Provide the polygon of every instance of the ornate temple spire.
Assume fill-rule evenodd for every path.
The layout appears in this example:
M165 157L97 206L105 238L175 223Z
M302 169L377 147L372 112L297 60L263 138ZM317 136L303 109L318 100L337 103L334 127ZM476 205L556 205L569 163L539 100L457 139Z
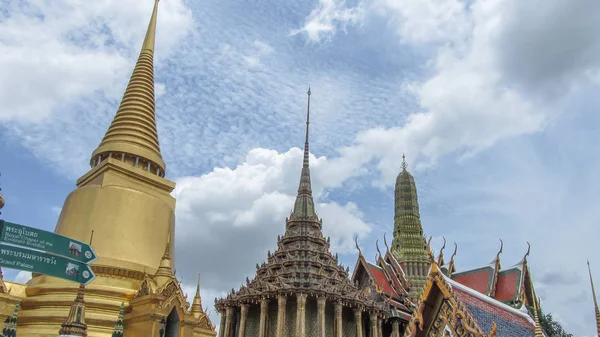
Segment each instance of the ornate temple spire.
M308 219L317 220L311 186L309 162L309 128L310 106L310 101L311 91L309 86L307 94L308 98L305 141L303 163L297 197L295 203L293 212L291 218L293 220Z
M402 160L402 170L396 179L395 192L395 205L394 228L392 246L392 253L403 267L406 273L407 279L410 285L410 298L417 299L421 291L427 280L427 272L430 265L426 248L426 243L420 219L417 189L413 176L407 170L408 166L406 158L403 153Z
M87 325L85 322L85 312L84 293L85 287L82 283L78 289L76 297L74 301L71 306L69 313L65 322L61 325L61 329L59 331L59 336L76 336L87 337Z
M122 302L120 308L119 314L117 320L117 321L113 330L112 337L123 337L124 333L123 318L124 320L124 302Z
M597 330L598 336L600 336L600 311L598 306L597 299L595 292L595 289L591 272L591 268L588 260L587 262L591 285L592 293L594 301Z
M189 312L197 318L199 318L202 313L202 306L200 292L200 275L198 275L198 280L196 292Z
M170 257L171 244L170 240L171 236L170 231L169 232L167 242L164 253L159 266L154 276L155 281L159 286L166 283L174 277L173 272L171 256Z
M2 335L6 337L16 337L17 329L17 322L18 314L20 307L20 300L16 305L12 315L6 318L4 323L4 327L2 331Z
M156 0L143 45L132 75L116 114L103 139L92 155L90 163L92 168L109 155L114 155L118 158L124 158L128 155L135 158L135 165L139 165L144 169L160 176L164 176L166 166L161 155L155 118L154 71L153 57L154 53L158 3L160 1Z

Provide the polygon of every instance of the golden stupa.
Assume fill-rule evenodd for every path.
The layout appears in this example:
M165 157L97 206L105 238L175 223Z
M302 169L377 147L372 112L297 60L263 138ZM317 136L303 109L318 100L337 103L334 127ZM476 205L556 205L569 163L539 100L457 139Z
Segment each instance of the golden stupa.
M125 336L178 336L187 337L216 336L215 329L201 305L199 286L191 305L187 300L173 271L174 258L175 200L170 194L175 187L174 183L164 178L166 167L161 154L155 120L154 70L153 61L158 4L156 0L142 49L116 115L100 144L90 157L91 170L77 180L77 187L65 201L54 232L81 241L90 241L93 232L93 246L99 258L91 266L97 278L85 287L85 319L88 337L110 337L118 320L122 302L124 304L123 330ZM21 300L17 331L18 337L56 337L68 316L78 292L79 284L43 275L36 275L25 285L2 281L0 273L0 319L11 315L17 302Z

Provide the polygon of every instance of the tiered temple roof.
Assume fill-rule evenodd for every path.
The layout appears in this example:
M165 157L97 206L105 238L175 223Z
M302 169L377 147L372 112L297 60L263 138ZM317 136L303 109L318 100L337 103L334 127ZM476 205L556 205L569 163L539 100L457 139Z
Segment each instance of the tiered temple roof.
M323 222L316 213L311 184L309 161L309 145L310 92L309 88L304 154L298 193L291 215L286 220L286 229L284 235L277 238L277 247L274 253L267 253L267 261L256 265L256 274L251 280L247 278L246 283L237 291L233 289L225 298L215 299L215 308L222 314L221 325L222 336L242 335L255 337L274 336L281 337L285 334L297 336L355 336L362 337L365 330L374 335L381 332L381 322L387 315L387 305L381 293L364 293L348 277L349 271L330 250L330 239L323 236L322 230ZM275 305L273 299L277 299L277 310L274 317L271 307ZM292 310L287 306L296 306L296 310Z
M480 267L460 272L455 272L454 262L453 257L449 264L440 267L443 273L454 281L487 296L516 308L520 308L529 298L530 304L534 297L534 292L531 277L527 263L527 258L530 253L530 247L521 261L514 265L507 268L501 268L500 257L503 247L503 243L501 243L501 247L496 257L490 264ZM443 262L443 251L441 251L438 260Z
M276 251L272 253L268 252L267 261L256 265L256 275L252 280L247 279L245 284L237 291L233 289L224 299L215 300L218 311L225 306L246 303L256 303L263 297L275 297L279 294L298 293L306 293L313 296L322 296L337 301L341 301L347 306L361 307L365 306L371 307L375 310L384 310L383 302L377 297L371 298L360 291L349 279L349 270L339 262L337 254L332 254L330 250L330 239L323 236L322 229L322 221L316 214L312 193L310 176L308 131L311 93L309 88L308 96L307 123L303 162L298 193L292 213L286 220L286 233L278 238Z
M386 252L383 257L378 249L379 254L375 264L367 262L362 253L357 240L356 245L359 252L359 257L351 279L355 281L361 288L368 289L374 289L376 293L383 295L387 300L390 306L388 314L389 317L398 317L407 322L410 318L413 309L412 304L409 300L409 295L408 293L409 285L402 267L395 257L390 251L386 241ZM371 284L361 284L361 280L366 280L363 275L367 275L369 280L371 280Z
M527 297L527 303L532 306L533 314L518 309L451 279L433 259L434 254L430 253L432 263L424 290L405 333L406 337L417 337L426 336L425 332L430 331L428 335L441 336L446 329L452 335L462 335L465 331L476 337L544 337L537 313L540 305L534 293L530 294L532 298Z
M357 244L359 256L352 279L364 292L372 291L384 296L389 306L388 317L397 319L407 325L419 299L424 300L420 294L426 284L433 282L444 282L455 296L457 303L461 303L465 309L470 308L469 314L475 323L480 322L479 332L486 336L490 333L493 320L503 336L529 336L526 332L535 328L535 319L538 305L527 261L530 252L530 248L520 262L508 268L502 268L500 259L503 248L503 241L496 256L489 264L469 270L457 272L455 266L456 246L448 262L443 261L446 239L436 260L430 257L429 244L425 242L421 225L416 187L413 176L407 171L407 165L403 155L402 171L396 181L394 239L390 250L384 235L386 250L383 255L376 244L378 255L374 264L366 260ZM430 270L436 270L440 277L433 275ZM429 301L427 293L425 301Z

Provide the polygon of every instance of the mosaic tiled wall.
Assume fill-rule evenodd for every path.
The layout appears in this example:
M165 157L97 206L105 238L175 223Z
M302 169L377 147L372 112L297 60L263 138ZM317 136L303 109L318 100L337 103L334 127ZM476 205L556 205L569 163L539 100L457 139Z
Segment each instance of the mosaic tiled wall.
M318 324L318 313L317 302L314 297L308 297L306 303L306 318L305 316L306 324L306 336L318 336L319 331Z
M342 312L342 329L343 333L342 336L347 337L356 337L357 335L356 323L354 317L353 310L349 308L344 308Z
M260 319L260 305L252 305L249 309L246 322L245 337L259 337Z
M270 337L276 337L277 324L278 308L277 299L273 300L271 300L270 299L268 308L267 325L267 336Z
M329 302L328 301L326 305L325 322L325 326L326 336L334 336L334 328L335 318L334 307L334 303Z
M291 296L287 298L286 309L286 313L284 329L283 334L284 332L284 337L297 337L296 332L297 322L296 318L297 314L297 302L295 297Z

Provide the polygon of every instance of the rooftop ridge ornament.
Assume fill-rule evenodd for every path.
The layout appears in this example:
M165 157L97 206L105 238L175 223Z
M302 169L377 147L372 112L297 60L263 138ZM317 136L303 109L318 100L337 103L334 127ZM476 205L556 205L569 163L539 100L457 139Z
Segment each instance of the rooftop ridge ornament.
M402 164L401 166L403 170L407 170L408 166L408 165L405 158L405 154L403 153L402 157L403 161L402 159Z
M359 245L358 240L358 235L356 235L355 238L355 244L357 249L359 253L359 256L362 256L362 252Z
M528 249L525 255L524 256L523 260L526 260L529 255L530 255L530 251L531 247L529 242L527 240Z

